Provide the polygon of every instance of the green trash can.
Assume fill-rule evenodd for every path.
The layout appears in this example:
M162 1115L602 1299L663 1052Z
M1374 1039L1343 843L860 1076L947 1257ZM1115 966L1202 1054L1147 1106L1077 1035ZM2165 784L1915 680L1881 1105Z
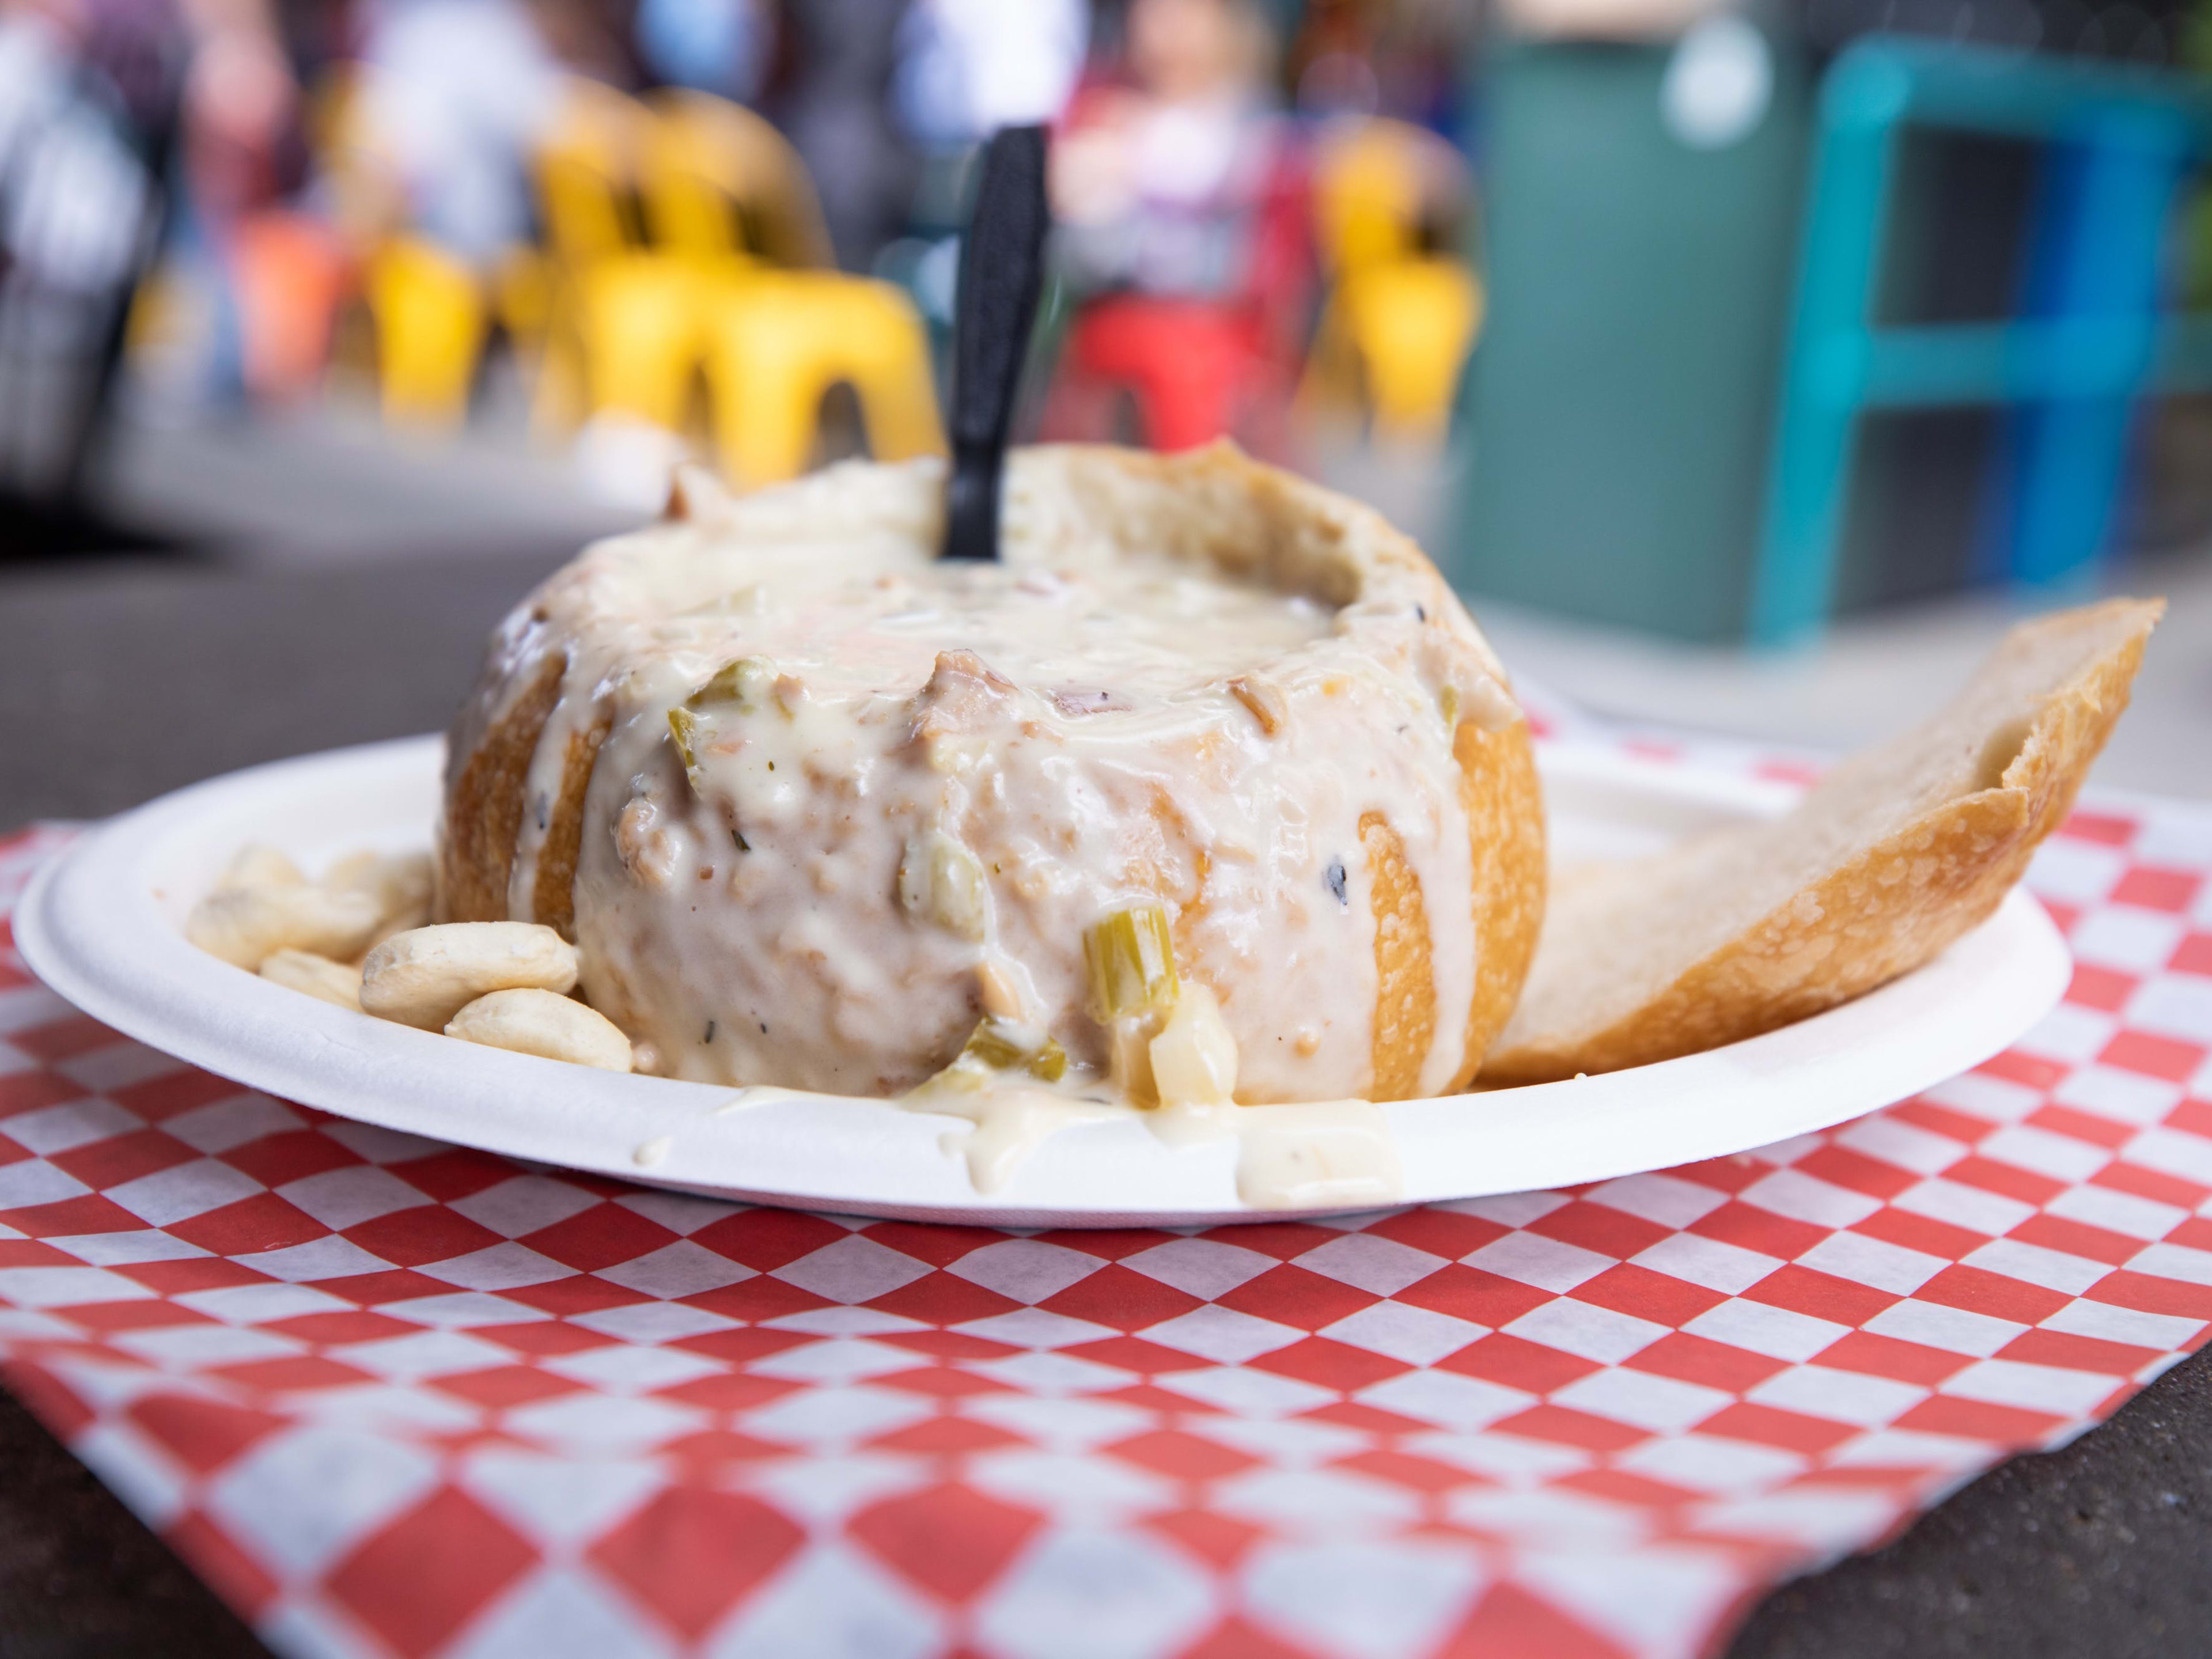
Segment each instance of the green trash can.
M1448 562L1462 589L1576 617L1706 641L1742 635L1793 270L1806 135L1806 76L1794 46L1767 26L1733 15L1709 20L1667 45L1523 41L1498 50L1486 71L1484 105L1487 317L1463 400L1472 452Z

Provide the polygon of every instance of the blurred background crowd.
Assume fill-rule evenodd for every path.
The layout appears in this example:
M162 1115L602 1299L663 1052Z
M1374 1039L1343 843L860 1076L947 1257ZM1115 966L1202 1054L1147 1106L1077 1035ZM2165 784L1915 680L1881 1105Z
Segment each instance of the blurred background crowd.
M1004 123L1053 126L1054 273L1031 356L1026 431L1182 447L1218 436L1368 495L1413 523L1464 587L1549 613L1687 640L1774 643L1808 636L1833 616L1960 589L2069 591L2125 550L2197 547L2211 534L2212 301L2212 200L2197 177L2212 131L2212 14L2192 0L0 0L0 533L21 550L100 539L118 431L262 431L343 412L405 444L531 451L612 515L656 505L672 458L695 453L750 488L856 451L891 458L935 450L966 174L980 139Z

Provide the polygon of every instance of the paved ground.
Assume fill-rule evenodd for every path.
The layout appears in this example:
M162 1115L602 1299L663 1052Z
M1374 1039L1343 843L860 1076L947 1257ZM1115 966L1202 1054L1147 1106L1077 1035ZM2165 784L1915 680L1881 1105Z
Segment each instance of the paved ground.
M0 833L37 817L103 816L181 785L268 758L444 727L472 682L487 633L519 596L573 550L564 543L477 549L446 559L419 553L368 562L256 568L136 558L0 576Z
M1729 1650L1729 1659L2178 1659L2212 1655L2212 1363L2202 1355L2168 1373L2105 1425L2056 1454L2014 1459L1924 1517L1891 1547L1783 1589L1757 1608Z
M428 552L448 558L527 542L574 545L635 520L635 514L591 499L570 453L535 444L507 422L476 427L461 434L392 431L359 410L338 404L253 419L213 411L186 420L172 413L157 424L126 419L108 453L98 500L106 516L123 525L145 526L219 550L227 562L255 564L327 564Z

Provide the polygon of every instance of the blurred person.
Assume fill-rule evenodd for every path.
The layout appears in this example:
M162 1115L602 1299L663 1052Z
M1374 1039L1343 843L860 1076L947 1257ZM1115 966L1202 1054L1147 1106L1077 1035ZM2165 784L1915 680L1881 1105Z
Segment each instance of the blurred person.
M212 304L213 330L201 368L200 393L216 401L285 399L303 394L318 382L345 274L343 252L327 227L289 205L301 170L302 92L270 0L179 0L179 9L192 44L182 87L180 144L183 190L176 226L175 258L186 272L196 272Z
M19 46L41 40L48 72L42 84L56 88L76 74L88 76L122 121L130 141L158 173L165 165L176 123L182 74L191 54L191 40L174 0L0 0L0 30ZM20 88L0 103L0 124L34 108L40 100L36 88Z
M181 11L193 43L182 93L183 159L192 212L217 235L245 214L266 204L281 191L280 156L297 117L301 91L278 33L269 0L182 0Z
M183 33L165 5L65 0L0 0L0 492L56 501L80 493L108 410L130 301L156 242L167 199L161 183L174 125L176 64L183 55Z
M59 124L40 115L47 158L9 170L20 216L39 217L50 192L73 231L18 259L17 288L36 278L52 313L58 287L79 293L78 315L105 319L81 341L57 320L44 325L47 353L94 354L94 402L107 395L136 286L165 228L170 266L149 313L196 319L171 344L175 385L194 403L296 393L319 377L344 273L341 250L325 227L286 206L301 167L301 90L270 0L42 0L37 15L64 48L69 68L43 76L47 104L69 113ZM109 268L92 276L85 231L98 220L108 225ZM0 99L19 118L41 108L36 95ZM52 268L64 243L78 250L63 261L80 267L64 282ZM96 129L111 135L105 152L86 137ZM39 242L24 219L13 241ZM19 3L18 21L35 14Z
M557 113L562 94L562 69L525 0L371 0L361 70L361 118L365 144L391 173L401 199L394 210L416 229L464 260L486 266L530 234L532 217L527 167L530 151Z
M1275 40L1254 0L1132 0L1125 19L1127 81L1091 86L1077 94L1054 149L1053 185L1061 272L1085 301L1071 333L1067 366L1047 422L1069 436L1080 432L1107 388L1133 390L1148 441L1176 449L1231 431L1263 453L1281 453L1287 438L1279 423L1308 327L1312 279L1303 160L1293 131L1277 108L1271 82Z
M1125 26L1130 84L1096 86L1078 96L1054 150L1054 201L1067 272L1085 289L1129 288L1150 294L1219 299L1242 291L1249 283L1261 218L1286 160L1290 137L1275 112L1269 81L1273 45L1259 11L1247 0L1132 0Z
M192 401L234 402L247 390L290 389L318 370L339 273L336 246L315 225L282 210L299 163L299 86L270 0L46 0L46 15L64 21L82 71L96 83L151 180L167 234L169 265L157 311L198 313L198 325L179 343L182 386Z

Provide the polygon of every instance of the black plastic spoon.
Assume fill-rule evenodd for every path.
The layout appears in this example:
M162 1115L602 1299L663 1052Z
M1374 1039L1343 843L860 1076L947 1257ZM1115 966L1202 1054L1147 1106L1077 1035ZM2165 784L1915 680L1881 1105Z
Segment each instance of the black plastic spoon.
M985 147L974 212L963 240L957 278L950 423L952 450L943 557L994 562L1000 556L1000 514L1003 465L1016 398L1042 289L1044 241L1050 218L1046 195L1046 131L1035 125L1001 128Z

